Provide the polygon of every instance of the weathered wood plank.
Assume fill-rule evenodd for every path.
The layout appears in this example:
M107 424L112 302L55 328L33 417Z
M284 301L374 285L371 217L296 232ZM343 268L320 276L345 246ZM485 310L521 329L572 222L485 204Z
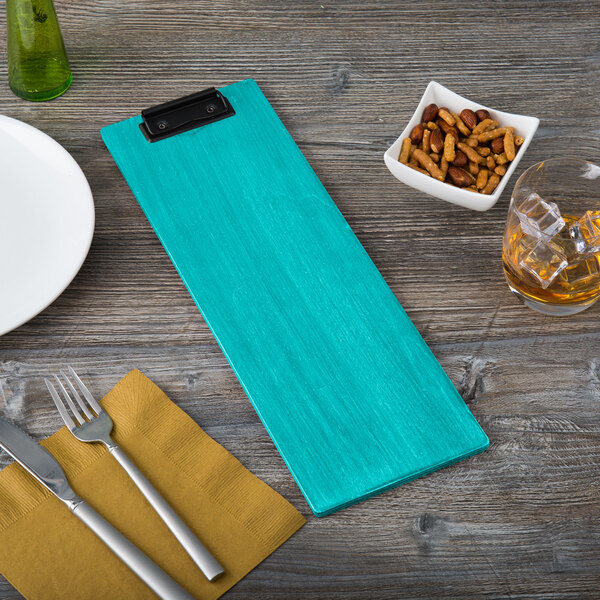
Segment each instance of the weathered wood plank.
M600 116L596 108L600 75L599 2L445 2L342 1L281 3L275 0L245 2L56 0L75 75L74 87L61 99L40 105L23 102L0 85L1 112L40 127L72 152L90 180L97 207L97 233L87 262L70 288L43 314L0 340L0 378L8 412L38 438L52 433L60 424L42 388L41 377L68 360L84 373L99 394L131 368L141 368L208 432L309 517L309 524L228 594L230 598L487 598L597 598L600 584L599 470L600 438L600 329L595 308L568 319L549 319L521 307L507 291L500 264L501 237L512 181L496 208L477 214L426 197L398 183L383 165L382 154L401 131L430 78L494 107L539 116L542 124L516 175L546 157L573 154L600 161ZM99 127L139 112L140 108L212 85L221 85L250 76L256 78L373 259L493 441L487 453L326 518L314 519L169 261L99 138ZM0 81L6 82L5 46L0 40ZM1 600L19 598L4 580L0 590Z

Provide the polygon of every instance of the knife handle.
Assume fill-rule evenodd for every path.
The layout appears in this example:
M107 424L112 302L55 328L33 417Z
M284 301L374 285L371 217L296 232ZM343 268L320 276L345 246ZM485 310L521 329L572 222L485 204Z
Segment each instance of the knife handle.
M223 568L178 515L146 478L120 447L116 445L110 447L109 450L127 473L188 554L205 575L210 582L224 572Z
M136 575L163 600L194 600L194 598L170 577L151 560L84 501L80 501L71 511L98 536Z

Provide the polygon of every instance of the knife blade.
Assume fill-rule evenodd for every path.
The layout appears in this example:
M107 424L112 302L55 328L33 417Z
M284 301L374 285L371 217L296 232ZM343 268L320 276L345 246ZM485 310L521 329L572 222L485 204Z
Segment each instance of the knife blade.
M193 600L192 596L118 531L72 490L64 472L54 457L44 448L23 431L0 416L0 446L45 487L58 498L83 522L147 585L163 600Z
M33 440L30 436L14 425L0 417L0 446L14 459L50 491L65 503L75 503L80 500L71 488L61 467L48 451Z

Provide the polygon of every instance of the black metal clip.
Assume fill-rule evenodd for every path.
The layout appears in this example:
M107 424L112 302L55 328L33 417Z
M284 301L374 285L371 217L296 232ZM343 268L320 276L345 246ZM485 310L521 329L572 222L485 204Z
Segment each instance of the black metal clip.
M141 114L143 121L139 126L148 141L153 142L232 116L236 113L228 100L215 88L209 88L200 92L171 101L143 110Z

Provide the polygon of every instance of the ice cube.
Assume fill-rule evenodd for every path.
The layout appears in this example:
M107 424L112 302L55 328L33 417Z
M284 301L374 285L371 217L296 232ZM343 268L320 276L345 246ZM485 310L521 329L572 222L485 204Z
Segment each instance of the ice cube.
M560 246L562 254L566 257L569 262L581 259L577 250L574 241L571 236L570 227L565 227L551 240Z
M600 266L596 257L591 257L587 259L581 259L577 262L569 264L566 268L561 271L558 276L557 283L564 288L570 293L574 293L600 282Z
M547 241L540 238L534 246L524 252L519 263L522 269L530 273L539 283L544 290L554 281L561 271L567 267L568 262L559 245L551 240Z
M547 202L540 197L537 193L531 193L517 207L514 202L513 205L520 221L522 230L527 234L539 238L550 238L563 229L565 222L560 213L558 206L553 202Z
M569 228L569 232L577 250L581 254L593 253L600 252L600 211L587 211L582 217Z

